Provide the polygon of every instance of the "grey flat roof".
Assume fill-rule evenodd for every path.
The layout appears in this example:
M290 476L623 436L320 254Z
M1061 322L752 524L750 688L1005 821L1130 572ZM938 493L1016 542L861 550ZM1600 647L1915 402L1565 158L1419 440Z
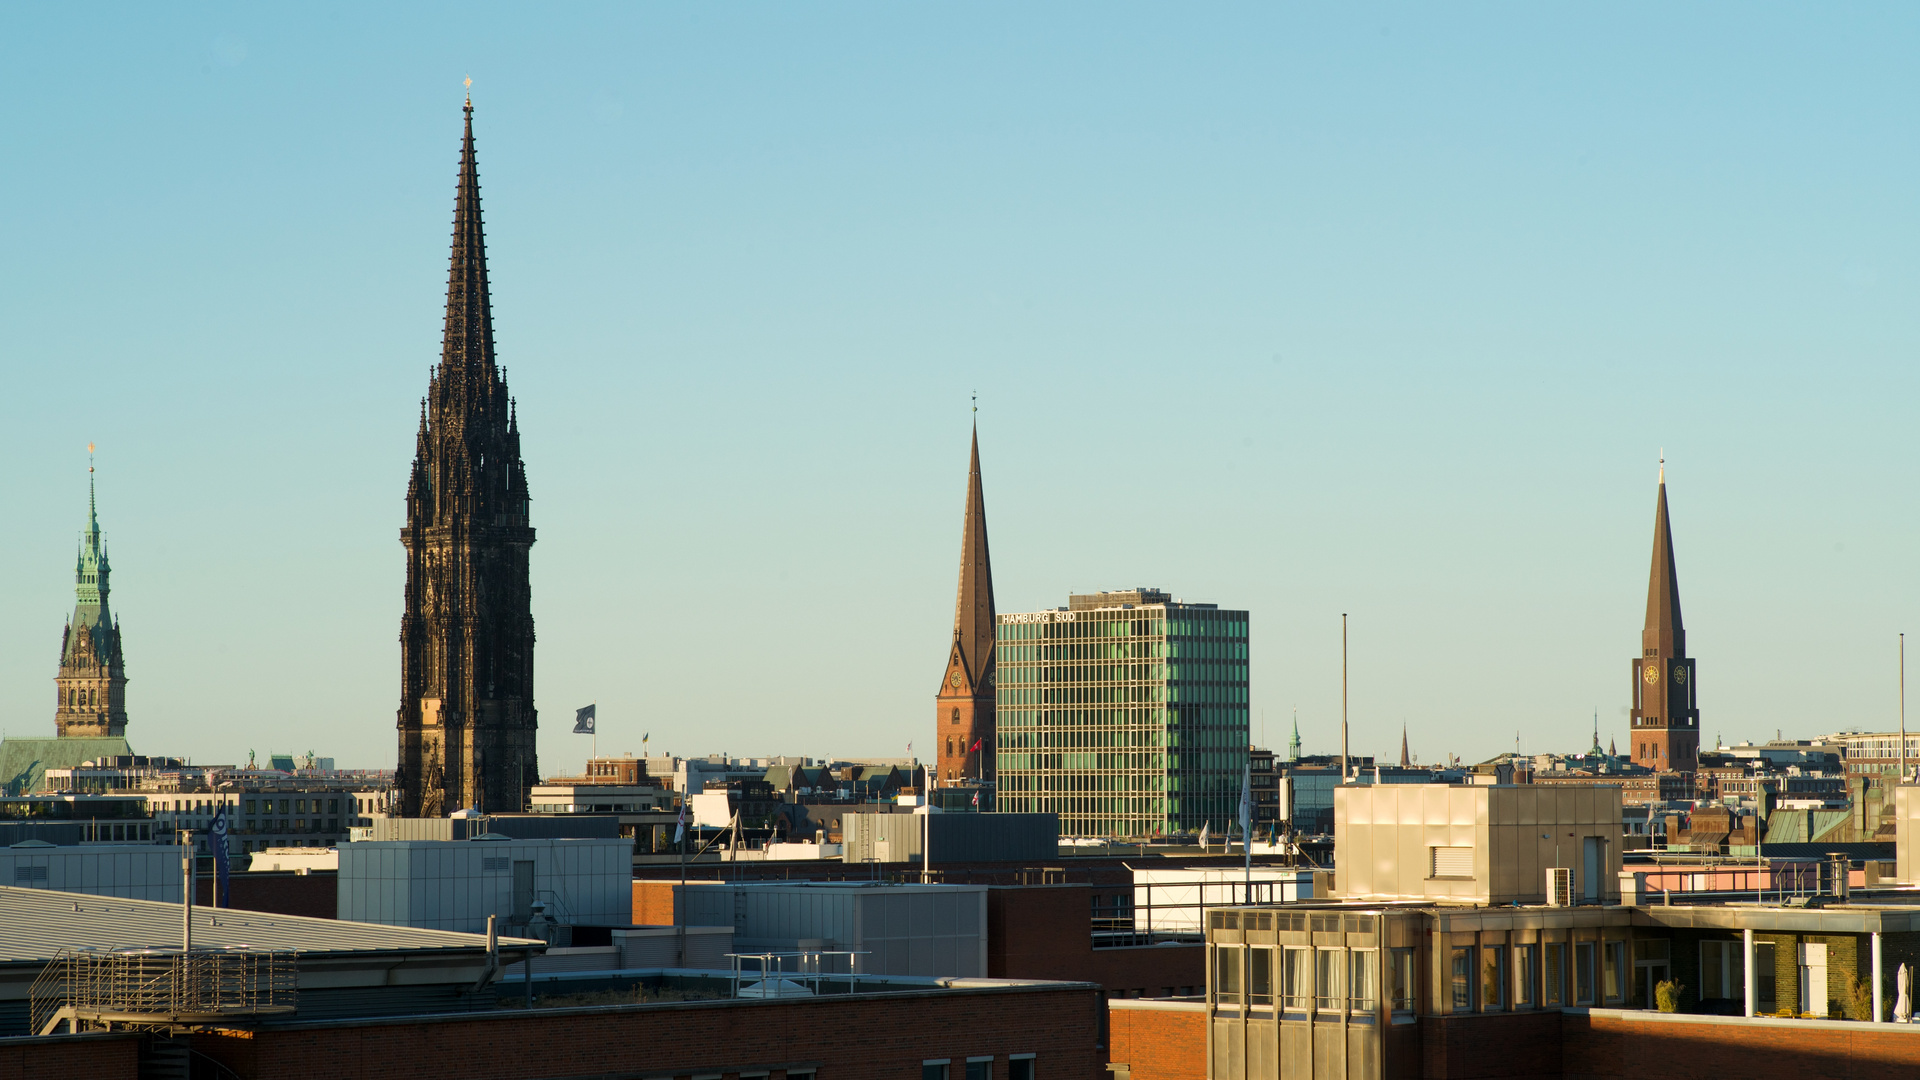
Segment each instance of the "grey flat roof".
M179 948L182 934L182 905L68 892L0 886L0 964L45 963L64 949L145 947ZM228 909L194 907L192 936L195 947L243 947L296 950L304 954L356 954L417 951L469 951L486 949L484 935ZM501 946L517 950L545 944L536 940L501 937Z
M1655 925L1664 927L1810 933L1902 933L1920 930L1920 907L1839 905L1803 908L1732 903L1719 905L1653 905L1634 908L1636 925Z

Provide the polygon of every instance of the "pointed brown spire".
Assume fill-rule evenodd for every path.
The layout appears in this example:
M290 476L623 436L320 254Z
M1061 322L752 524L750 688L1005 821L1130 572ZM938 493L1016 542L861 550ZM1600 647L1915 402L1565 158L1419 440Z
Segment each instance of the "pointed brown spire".
M464 106L465 123L457 188L440 376L444 382L469 384L461 389L492 383L495 374L489 291L473 129L471 101Z
M1670 527L1667 494L1662 463L1658 492L1646 621L1643 637L1643 648L1668 656L1686 656L1684 630Z
M964 659L972 686L984 689L984 678L990 666L995 635L995 611L976 424L973 432L955 618L954 637Z
M1403 737L1399 763L1402 768L1409 768L1411 765L1407 735L1406 727L1403 722Z

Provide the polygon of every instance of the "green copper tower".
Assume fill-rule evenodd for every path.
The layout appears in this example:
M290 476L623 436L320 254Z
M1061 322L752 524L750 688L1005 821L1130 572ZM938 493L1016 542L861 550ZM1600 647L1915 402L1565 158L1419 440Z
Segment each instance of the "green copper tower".
M88 524L82 534L76 565L76 607L64 631L57 687L56 734L61 737L121 737L125 730L125 676L119 625L109 611L110 565L99 522L90 464Z

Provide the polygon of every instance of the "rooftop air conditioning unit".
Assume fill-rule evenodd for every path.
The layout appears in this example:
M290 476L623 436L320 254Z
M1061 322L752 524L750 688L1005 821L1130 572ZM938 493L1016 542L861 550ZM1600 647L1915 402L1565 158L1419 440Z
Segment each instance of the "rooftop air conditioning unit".
M1569 907L1573 905L1572 892L1572 872L1570 868L1555 867L1546 869L1546 902L1548 907Z

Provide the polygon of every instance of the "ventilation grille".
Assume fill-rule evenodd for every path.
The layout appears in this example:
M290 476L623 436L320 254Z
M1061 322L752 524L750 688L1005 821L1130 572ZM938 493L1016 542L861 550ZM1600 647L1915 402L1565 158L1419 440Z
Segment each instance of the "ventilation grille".
M484 857L482 861L482 872L507 872L510 868L510 859L506 857Z
M1436 846L1431 848L1431 878L1471 879L1474 875L1474 848L1465 846Z
M28 866L23 865L15 867L15 882L44 882L48 880L48 868L44 866Z

